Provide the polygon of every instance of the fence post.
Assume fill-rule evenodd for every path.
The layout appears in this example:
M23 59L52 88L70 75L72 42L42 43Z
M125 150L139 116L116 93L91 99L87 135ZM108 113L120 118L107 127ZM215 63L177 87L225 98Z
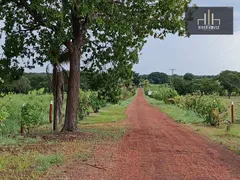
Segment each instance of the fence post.
M231 112L232 124L234 123L234 102L232 102L231 108Z
M21 119L21 121L20 121L20 133L21 135L24 135L24 125L23 125L23 120ZM22 104L22 111L25 105L25 103L24 104ZM22 118L22 117L21 117Z
M52 123L52 108L53 102L51 100L49 108L49 122Z

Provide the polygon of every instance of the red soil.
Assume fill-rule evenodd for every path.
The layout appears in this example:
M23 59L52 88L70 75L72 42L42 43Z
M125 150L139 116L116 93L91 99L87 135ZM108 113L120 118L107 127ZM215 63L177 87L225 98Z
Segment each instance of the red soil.
M136 98L127 110L128 117L126 121L129 125L130 129L129 134L124 137L120 144L113 146L99 147L94 158L87 164L83 165L77 162L72 165L72 169L66 170L66 177L70 179L102 179L145 180L156 179L163 180L167 179L171 180L190 179L194 180L219 179L225 180L236 179L240 179L240 156L236 155L220 145L214 144L210 142L205 138L195 133L189 129L178 124L162 113L156 108L149 104L145 99L142 90L140 89Z

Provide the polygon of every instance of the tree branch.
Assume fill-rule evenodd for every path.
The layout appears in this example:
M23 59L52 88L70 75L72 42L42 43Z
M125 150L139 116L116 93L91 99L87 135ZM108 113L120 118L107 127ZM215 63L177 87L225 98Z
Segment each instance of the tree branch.
M35 10L30 8L30 7L26 0L20 0L20 2L16 1L14 1L18 6L23 7L26 9L29 14L33 17L35 22L42 26L52 29L54 31L58 30L57 29L57 27L53 25L50 25L50 26L46 24L46 22L43 17L43 15L39 13Z

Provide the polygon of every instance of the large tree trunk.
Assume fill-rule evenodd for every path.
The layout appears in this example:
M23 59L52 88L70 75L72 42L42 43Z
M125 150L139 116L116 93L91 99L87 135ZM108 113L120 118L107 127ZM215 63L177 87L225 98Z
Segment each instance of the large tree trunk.
M54 65L53 74L53 87L54 105L54 111L53 130L56 131L57 131L57 125L59 121L59 124L62 120L62 114L63 96L63 85L64 87L63 78L63 74L60 67L58 65Z
M76 47L73 47L72 51L69 51L70 67L70 73L68 81L67 101L66 107L65 120L64 125L62 131L68 131L72 132L77 131L77 119L78 101L79 97L80 79L80 60L81 54L80 50Z

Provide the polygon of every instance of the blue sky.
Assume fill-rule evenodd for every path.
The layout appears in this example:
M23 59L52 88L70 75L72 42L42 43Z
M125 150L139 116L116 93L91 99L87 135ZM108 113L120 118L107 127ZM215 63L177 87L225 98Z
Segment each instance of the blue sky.
M152 72L164 72L171 75L170 69L176 69L175 73L181 75L190 72L197 75L215 75L226 69L231 70L240 71L240 4L240 0L193 0L193 2L199 6L234 6L234 35L194 35L189 38L179 37L178 36L169 34L164 41L150 37L149 37L147 42L142 51L142 55L140 56L139 63L134 66L133 70L141 74L148 74ZM26 69L26 72L45 72L46 68L37 66L35 69L31 70Z
M155 71L164 72L171 75L170 69L174 68L176 74L184 74L188 72L199 75L213 75L217 74L226 69L231 70L240 71L240 4L240 0L193 0L193 2L199 6L234 6L234 35L194 35L189 38L179 37L175 35L168 35L166 39L163 41L157 39L149 38L147 43L144 47L141 54L138 64L133 67L135 71L141 74L147 74Z

